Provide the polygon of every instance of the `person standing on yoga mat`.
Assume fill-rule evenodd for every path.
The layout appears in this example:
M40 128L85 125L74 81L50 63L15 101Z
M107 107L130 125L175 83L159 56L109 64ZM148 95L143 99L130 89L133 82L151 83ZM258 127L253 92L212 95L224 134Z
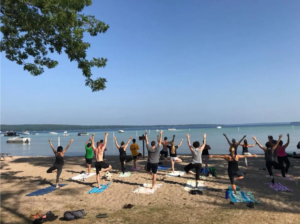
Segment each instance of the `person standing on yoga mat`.
M174 141L171 142L171 146L170 144L168 147L170 153L170 157L172 170L173 172L175 171L174 168L175 162L181 163L182 161L181 159L177 157L177 150L181 145L183 141L183 139L181 139L181 141L176 147Z
M88 168L88 176L90 173L90 171L93 158L94 154L93 156L93 148L91 142L92 142L92 138L91 136L87 142L86 141L85 148L86 152L85 157Z
M134 169L137 169L137 159L141 157L143 155L137 150L139 150L139 146L136 142L136 139L133 139L132 142L133 142L130 146L130 148L134 162Z
M230 142L227 136L225 135L227 134L223 134L225 137L227 141L230 146L229 151L232 147L235 148L235 155L237 155L237 149L240 144L246 136L246 135L238 142L237 143L235 139L232 139L232 142Z
M277 168L277 167L281 169L282 176L285 177L285 172L284 167L279 164L276 162L274 160L273 154L274 152L277 148L282 137L282 135L280 135L278 140L275 145L272 145L272 139L269 138L269 142L265 143L266 147L263 147L258 141L254 135L253 138L256 143L257 143L260 148L264 151L266 164L267 169L271 179L271 181L274 185L274 178L272 170L272 166Z
M236 148L232 147L229 149L230 153L229 155L210 155L210 158L221 158L227 161L228 161L228 175L235 195L236 193L236 186L234 182L235 180L239 179L243 179L244 177L243 173L239 170L238 164L238 160L243 158L256 157L258 156L256 154L252 155L235 155L235 152Z
M121 143L121 146L118 145L116 137L114 137L114 139L116 146L119 150L120 155L121 169L124 175L125 169L125 163L128 162L132 161L133 160L132 156L128 156L126 153L126 149L132 138L131 136L125 146L125 144L123 140Z
M265 143L267 144L269 142L271 145L271 147L277 143L277 140L275 140L274 141L273 136L270 135L269 137L268 135L268 142ZM278 146L273 152L273 161L278 162L277 157L277 152Z
M104 144L102 144L99 142L97 142L97 147L94 146L94 134L92 134L92 144L96 160L95 164L96 172L96 178L99 190L100 189L101 189L100 181L100 177L102 177L103 173L107 171L112 169L112 166L109 164L104 162L103 160L103 156L107 143L107 139L108 133L105 133Z
M202 159L205 164L205 168L208 169L209 152L208 150L211 150L211 148L207 143L207 141L205 145L205 146L202 152ZM203 143L204 145L204 141L203 139Z
M283 143L283 142L281 139L277 148L277 156L278 162L280 166L284 167L283 163L287 164L286 165L285 169L285 173L287 174L290 166L290 163L285 150L286 150L287 146L289 145L290 139L289 134L287 134L287 138L288 138L287 142L284 146Z
M246 139L244 139L244 144L241 143L238 145L242 146L243 150L242 154L245 155L251 155L251 153L249 153L248 148L253 147L257 144L250 145L250 143L249 145ZM245 162L247 168L248 166L247 159L245 156Z
M160 133L158 137L157 138L158 144L156 145L155 141L152 141L150 147L148 140L147 131L146 129L145 134L146 147L148 151L148 159L146 167L146 171L150 172L151 175L152 173L152 189L155 189L156 178L157 174L159 159L159 152L162 140L162 135L163 131L160 131Z
M200 144L199 141L197 141L193 142L193 147L190 143L190 136L191 135L187 134L187 142L192 154L192 162L188 164L188 165L184 167L185 172L190 174L195 175L196 183L196 187L198 187L198 181L200 178L200 174L202 163L202 152L206 144L206 134L203 135L203 144L200 148ZM190 170L195 169L196 174Z
M56 188L59 188L58 182L59 184L59 178L61 174L63 165L64 165L64 155L72 143L73 141L73 139L70 140L70 142L64 150L62 146L58 146L57 151L55 149L52 144L50 139L48 140L50 145L50 146L52 149L56 159L55 162L52 167L50 167L47 171L47 173L51 173L55 172L57 173L56 180Z

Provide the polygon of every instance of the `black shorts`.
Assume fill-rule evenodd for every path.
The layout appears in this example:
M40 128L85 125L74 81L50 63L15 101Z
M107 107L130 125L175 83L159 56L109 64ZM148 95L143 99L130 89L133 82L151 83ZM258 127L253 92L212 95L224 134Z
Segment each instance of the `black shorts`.
M90 165L92 164L92 162L93 158L90 159L86 158L86 163Z
M140 152L137 156L133 156L134 161L135 160L139 158L138 157L142 156L142 154Z
M150 171L154 174L156 174L158 169L158 163L147 163L147 171L150 172Z
M168 156L168 151L161 150L160 153L160 155L163 155L166 159Z
M234 178L235 176L239 177L244 176L242 172L240 171L228 171L228 174L231 184L234 184Z
M189 163L188 165L184 167L185 172L188 173L189 173L190 170L195 169L196 175L196 180L199 180L200 178L200 173L202 165L201 163Z
M97 162L95 163L96 173L98 176L99 172L103 169L101 168L105 169L109 167L109 164L104 162L105 161L99 161L101 162Z

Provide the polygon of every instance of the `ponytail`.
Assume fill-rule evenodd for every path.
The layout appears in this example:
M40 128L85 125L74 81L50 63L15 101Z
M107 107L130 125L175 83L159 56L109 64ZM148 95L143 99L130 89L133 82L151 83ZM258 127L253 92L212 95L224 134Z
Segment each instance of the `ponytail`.
M171 153L174 154L175 154L175 146L176 145L172 144L171 149Z
M233 147L231 147L230 150L230 154L232 158L233 160L234 158L235 152L235 148Z

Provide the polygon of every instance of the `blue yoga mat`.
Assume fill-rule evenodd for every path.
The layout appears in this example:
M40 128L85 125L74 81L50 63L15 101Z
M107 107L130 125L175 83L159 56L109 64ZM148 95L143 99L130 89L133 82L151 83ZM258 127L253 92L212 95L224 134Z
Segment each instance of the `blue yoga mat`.
M229 196L231 200L231 201L236 203L239 202L255 202L257 201L252 194L253 193L249 194L249 192L238 191L235 198L233 195L233 191L231 191L229 192Z
M110 184L110 182L106 185L102 185L101 183L101 189L97 188L99 187L94 187L93 189L88 192L88 194L96 193L100 193L107 189Z
M167 170L171 167L165 166L160 166L159 165L158 170Z
M26 195L27 196L39 196L50 193L51 192L56 190L56 186L54 185L48 187L47 188L41 189L38 190ZM59 184L59 187L63 187L67 185L65 184Z

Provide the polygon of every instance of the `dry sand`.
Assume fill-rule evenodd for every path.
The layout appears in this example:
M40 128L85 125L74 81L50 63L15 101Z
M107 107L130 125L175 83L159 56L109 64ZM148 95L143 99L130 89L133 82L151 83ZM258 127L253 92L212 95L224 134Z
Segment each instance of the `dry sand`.
M26 197L25 195L31 192L48 186L55 183L56 174L47 174L46 170L54 163L54 157L15 157L1 162L1 223L31 223L29 216L34 213L51 211L61 218L65 211L83 209L87 212L87 216L83 219L71 221L74 223L164 223L259 223L300 223L300 203L299 199L300 185L296 185L295 181L291 181L278 177L274 178L294 191L292 192L276 192L265 184L270 181L267 171L258 169L265 167L263 156L248 159L249 169L245 169L243 160L239 161L240 169L247 172L245 179L236 181L243 191L251 191L262 203L257 205L252 209L247 207L245 203L236 203L232 206L225 198L225 190L229 184L226 161L218 159L210 159L210 165L215 167L218 177L205 179L205 186L211 190L203 191L204 195L190 195L184 188L186 181L193 178L187 175L180 177L167 177L162 181L157 181L164 185L152 195L134 194L134 190L144 183L151 183L151 176L142 170L132 173L131 177L120 178L118 174L120 167L118 156L105 158L113 166L111 185L101 194L87 194L96 180L95 176L88 178L85 182L79 181L74 182L69 179L82 171L86 171L85 159L81 157L65 157L65 163L60 182L68 185L43 196ZM291 164L296 166L290 168L289 175L299 177L300 165L300 159L290 159ZM185 165L190 162L191 156L179 156L184 159L182 164L175 164L175 170L182 170ZM108 218L101 219L94 217L100 213L108 213ZM159 171L158 178L165 176L169 171ZM123 209L124 204L134 204L132 209ZM145 164L147 160L139 160L140 167ZM64 223L64 221L57 220L51 223ZM132 162L126 165L127 169L131 168ZM275 174L281 172L273 170ZM105 179L101 183L108 183ZM219 192L213 189L221 190Z

